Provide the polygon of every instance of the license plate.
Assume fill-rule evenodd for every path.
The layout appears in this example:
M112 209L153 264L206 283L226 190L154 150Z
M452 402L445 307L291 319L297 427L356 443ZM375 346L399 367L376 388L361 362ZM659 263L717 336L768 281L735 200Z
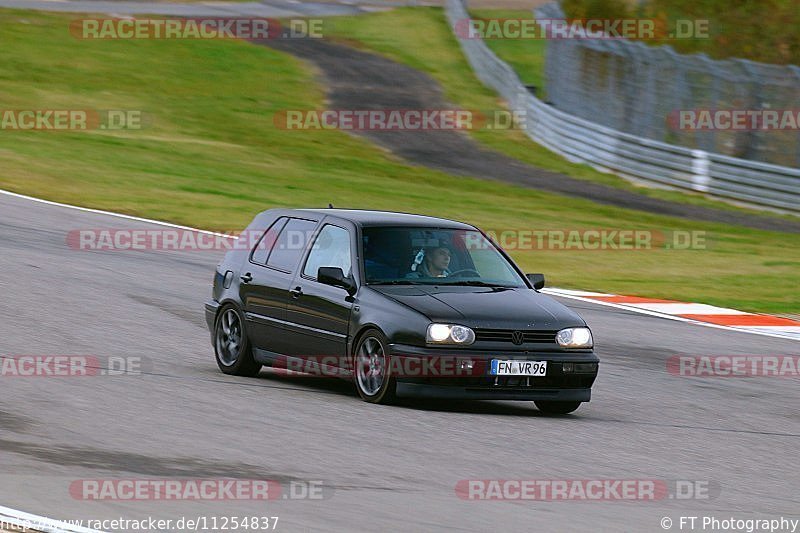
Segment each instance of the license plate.
M502 360L494 359L491 360L490 375L495 375L504 376L508 375L517 376L536 376L540 377L546 375L547 361Z

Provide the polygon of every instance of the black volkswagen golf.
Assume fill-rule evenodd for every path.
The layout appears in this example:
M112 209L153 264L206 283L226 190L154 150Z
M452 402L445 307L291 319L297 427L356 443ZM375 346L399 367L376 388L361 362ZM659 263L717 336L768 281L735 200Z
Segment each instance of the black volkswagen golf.
M204 306L219 369L227 374L255 376L264 365L352 379L360 396L367 402L388 403L398 397L441 397L461 399L532 400L542 412L567 414L589 399L598 368L591 331L577 314L539 291L544 285L543 274L523 274L506 253L477 228L467 224L433 217L390 212L332 209L273 209L258 214L219 265L214 279L212 299Z

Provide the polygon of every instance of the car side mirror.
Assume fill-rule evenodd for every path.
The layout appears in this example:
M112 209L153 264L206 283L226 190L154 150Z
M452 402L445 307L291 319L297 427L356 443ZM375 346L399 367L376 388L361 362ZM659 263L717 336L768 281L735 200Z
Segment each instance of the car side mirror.
M346 290L351 297L355 293L357 288L355 282L351 276L345 276L342 269L339 267L319 267L317 275L317 281L321 283L342 288Z
M528 279L533 285L534 289L538 290L544 288L545 284L545 278L543 274L539 273L530 273L526 275Z

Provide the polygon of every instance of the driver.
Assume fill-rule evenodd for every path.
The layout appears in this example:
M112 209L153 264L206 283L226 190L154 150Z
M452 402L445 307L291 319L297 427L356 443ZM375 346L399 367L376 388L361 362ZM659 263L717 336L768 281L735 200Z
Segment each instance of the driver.
M412 271L406 275L406 278L439 277L447 277L451 274L448 269L451 258L451 253L449 248L445 246L439 246L437 247L421 249L416 258L412 267Z

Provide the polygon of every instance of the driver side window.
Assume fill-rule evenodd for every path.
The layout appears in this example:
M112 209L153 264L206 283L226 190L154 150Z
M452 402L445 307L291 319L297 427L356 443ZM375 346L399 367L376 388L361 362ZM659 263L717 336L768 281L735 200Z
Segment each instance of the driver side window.
M330 225L325 225L318 235L313 245L303 270L303 275L315 279L316 279L319 267L340 267L346 277L351 273L351 245L349 232L341 227Z

